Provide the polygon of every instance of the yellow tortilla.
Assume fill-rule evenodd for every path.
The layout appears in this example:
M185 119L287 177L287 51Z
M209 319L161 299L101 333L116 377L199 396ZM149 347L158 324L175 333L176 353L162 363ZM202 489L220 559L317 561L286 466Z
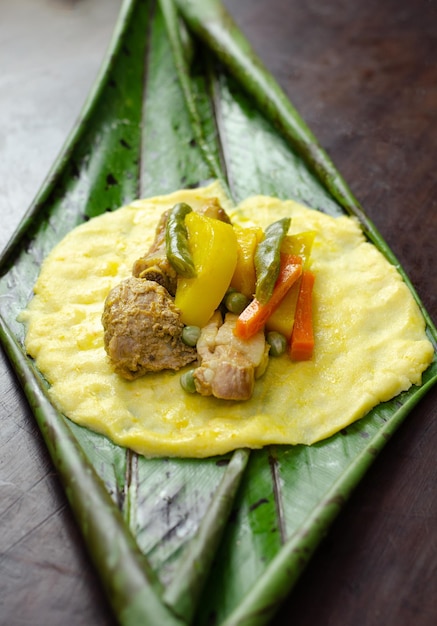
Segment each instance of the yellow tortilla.
M137 201L112 213L105 213L76 228L63 239L46 259L35 287L35 296L22 316L27 325L26 349L50 384L50 395L55 405L74 422L105 434L116 443L148 456L204 457L224 453L239 447L257 448L269 444L311 444L329 436L363 416L376 405L421 382L421 375L433 359L433 347L426 337L424 320L409 290L394 267L365 239L356 220L346 217L334 218L295 203L267 197L250 197L233 210L217 183L201 189L179 191L169 195ZM315 353L312 361L294 363L287 357L271 358L266 374L257 381L254 395L249 401L236 403L188 394L179 385L180 372L152 373L134 381L125 381L112 371L104 349L101 319L105 297L113 286L130 275L133 262L146 251L153 239L155 227L162 212L182 200L196 208L208 197L218 197L235 224L265 226L282 217L292 216L290 233L313 230L317 232L312 253L312 269L316 276L314 299Z

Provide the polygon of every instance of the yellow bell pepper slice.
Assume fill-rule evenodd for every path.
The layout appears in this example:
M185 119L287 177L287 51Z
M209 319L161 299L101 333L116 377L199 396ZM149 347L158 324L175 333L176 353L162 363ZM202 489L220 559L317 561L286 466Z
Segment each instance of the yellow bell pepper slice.
M276 331L282 333L289 341L293 329L296 305L300 287L301 279L299 279L289 290L279 306L269 318L266 324L266 331ZM281 248L281 252L297 255L301 257L303 261L303 269L308 269L310 262L310 256L315 234L312 230L294 235L287 235L284 239Z
M287 235L285 236L281 246L281 252L283 253L296 255L302 257L303 269L308 269L310 262L310 256L315 236L315 231L309 231L291 235Z
M229 287L237 262L237 239L232 226L219 220L205 216L194 211L185 216L185 223L188 235L188 242L196 273L194 278L178 277L175 299L175 306L180 309L182 322L187 325L205 326L214 312L218 307Z
M236 235L238 247L237 264L231 282L231 287L251 299L255 293L256 275L254 261L254 257L256 248L263 236L263 230L258 227L251 227L245 228L234 226L234 230Z

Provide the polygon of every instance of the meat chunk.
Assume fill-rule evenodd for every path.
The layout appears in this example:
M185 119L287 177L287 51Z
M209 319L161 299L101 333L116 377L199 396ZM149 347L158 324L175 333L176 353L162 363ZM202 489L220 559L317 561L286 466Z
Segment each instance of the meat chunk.
M165 211L161 216L160 220L156 228L154 241L146 254L135 261L132 271L133 276L139 278L154 281L162 285L171 295L175 295L177 283L177 273L167 259L165 239L166 225L169 211Z
M200 366L194 370L194 379L197 392L205 396L212 395L218 398L232 400L246 400L250 398L253 392L255 379L262 375L267 367L269 347L265 339L264 333L262 330L249 340L242 340L233 335L237 316L230 313L226 314L224 324L220 312L216 312L207 325L203 328L197 344L197 349L200 360Z
M135 379L149 372L167 369L177 370L196 359L197 354L195 349L184 344L180 336L183 328L178 309L174 305L173 300L165 288L153 281L130 277L113 288L106 299L102 320L104 331L104 341L105 349L116 372L127 379Z
M218 199L214 197L215 198L210 198L199 208L198 212L208 217L212 218L217 219L226 223L231 223L231 221L225 210L221 206Z

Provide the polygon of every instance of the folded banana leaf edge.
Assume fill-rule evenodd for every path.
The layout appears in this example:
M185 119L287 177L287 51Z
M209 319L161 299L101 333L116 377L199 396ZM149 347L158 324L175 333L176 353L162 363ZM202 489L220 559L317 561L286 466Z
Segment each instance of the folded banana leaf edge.
M0 338L25 392L119 624L180 625L184 624L259 625L268 623L293 586L347 498L401 422L437 380L437 357L424 374L422 384L375 408L367 416L331 438L312 446L270 446L258 451L241 450L213 459L146 459L70 422L50 404L45 381L24 351L24 329L16 317L29 301L42 259L73 227L100 213L113 210L137 198L167 193L218 179L235 202L255 193L292 198L331 215L356 215L367 237L399 270L422 310L430 340L437 346L437 332L404 271L321 147L218 0L176 1L124 0L102 68L78 121L40 191L3 254L0 263Z

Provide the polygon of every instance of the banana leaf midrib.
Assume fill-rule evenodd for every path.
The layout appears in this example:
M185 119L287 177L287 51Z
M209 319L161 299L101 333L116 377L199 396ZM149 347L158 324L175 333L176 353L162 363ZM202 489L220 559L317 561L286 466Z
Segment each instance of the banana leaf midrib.
M230 513L232 504L249 455L247 450L237 450L232 456L220 486L212 498L207 514L201 523L195 537L190 544L172 582L164 593L163 600L180 616L185 620L191 620L211 564L212 558L220 540L221 532ZM218 146L215 151L211 150L203 134L201 122L188 81L188 71L177 22L177 17L171 2L162 2L162 12L164 16L166 29L171 38L173 57L192 124L193 132L210 172L210 176L225 181L225 177L220 168L217 156L221 150ZM139 169L139 187L143 191L146 186ZM130 463L139 457L130 455ZM128 492L133 486L128 481L127 486ZM129 472L129 480L133 476L133 472Z
M216 129L217 148L213 151L222 157L219 162L215 157L210 146L205 140L202 131L202 122L196 106L195 96L192 91L189 76L190 69L186 61L178 25L178 15L171 0L159 0L164 17L168 36L171 43L175 64L196 139L206 160L211 168L211 174L222 182L232 197L232 188L226 174L226 162L225 151L220 141L220 125L219 116L216 106L218 99L214 97L214 76L210 60L208 64L208 51L203 50L202 58L206 64L210 85L209 90L211 94L213 111ZM282 510L279 479L275 471L276 462L272 452L269 456L276 514L282 544L286 541ZM179 606L186 595L186 587L180 582L185 579L185 575L175 579L177 592L169 589L164 596L171 606ZM188 610L183 611L184 617L192 617ZM200 593L200 589L198 584L198 594ZM177 593L177 600L173 599Z

